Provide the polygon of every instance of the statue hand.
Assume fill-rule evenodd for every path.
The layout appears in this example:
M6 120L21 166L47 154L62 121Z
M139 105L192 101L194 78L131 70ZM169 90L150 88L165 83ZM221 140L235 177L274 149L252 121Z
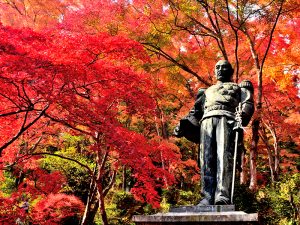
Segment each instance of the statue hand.
M177 137L183 137L183 134L181 130L180 129L180 125L178 124L175 128L173 132L173 135Z

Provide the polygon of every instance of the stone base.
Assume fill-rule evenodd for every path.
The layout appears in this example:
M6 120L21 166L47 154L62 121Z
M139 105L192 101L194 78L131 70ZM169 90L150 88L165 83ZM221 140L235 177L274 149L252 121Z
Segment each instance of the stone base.
M197 206L191 205L193 206L187 206L171 207L169 211L171 212L178 213L189 212L193 213L200 212L224 212L235 211L235 205L208 205L204 206L195 205Z
M244 212L240 211L228 211L226 212L183 212L177 213L179 212L160 213L152 215L137 215L133 217L133 221L134 221L136 225L183 225L187 224L200 225L223 225L238 224L245 225L258 224L258 214L256 213L248 214Z

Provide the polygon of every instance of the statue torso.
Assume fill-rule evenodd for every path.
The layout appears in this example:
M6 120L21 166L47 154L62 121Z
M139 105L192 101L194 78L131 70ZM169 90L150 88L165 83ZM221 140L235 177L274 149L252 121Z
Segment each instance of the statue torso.
M235 108L237 107L240 102L241 94L241 90L238 84L231 82L228 82L224 83L218 83L209 87L205 92L204 114L203 118L210 116L220 116L224 115L225 116L234 117Z

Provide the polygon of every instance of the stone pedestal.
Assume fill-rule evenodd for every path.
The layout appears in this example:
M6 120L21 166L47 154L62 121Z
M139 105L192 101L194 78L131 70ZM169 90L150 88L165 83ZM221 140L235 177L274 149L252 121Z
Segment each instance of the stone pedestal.
M226 212L235 211L235 206L233 205L210 205L202 206L204 205L198 206L200 205L196 205L194 206L187 206L171 207L169 211L169 212L176 213L180 213L191 212L195 213L200 212Z
M247 225L258 224L258 214L256 213L247 214L247 213L240 211L234 211L234 206L232 205L223 206L215 205L209 206L185 206L173 208L170 209L170 212L166 213L159 213L152 215L138 215L133 217L133 221L138 225L186 225L190 224L197 225L227 225L234 224Z

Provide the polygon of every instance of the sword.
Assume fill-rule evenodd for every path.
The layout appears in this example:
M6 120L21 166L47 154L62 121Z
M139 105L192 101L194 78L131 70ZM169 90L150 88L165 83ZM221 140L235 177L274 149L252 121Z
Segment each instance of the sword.
M233 205L233 198L234 190L235 178L237 155L238 142L239 134L239 129L244 129L242 125L242 106L240 102L239 104L236 108L235 117L236 123L237 121L235 128L234 126L233 130L236 130L235 143L234 153L233 164L233 174L232 179L231 196L231 202Z

